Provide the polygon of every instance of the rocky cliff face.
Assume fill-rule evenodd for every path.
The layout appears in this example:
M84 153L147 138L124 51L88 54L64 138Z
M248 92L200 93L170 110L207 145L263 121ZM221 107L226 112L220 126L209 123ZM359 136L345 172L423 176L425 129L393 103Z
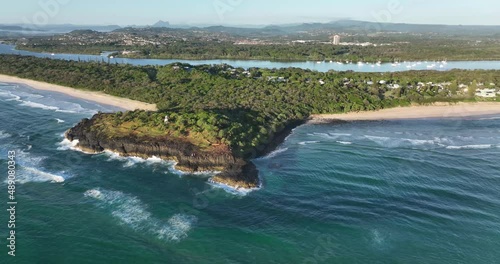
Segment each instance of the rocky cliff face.
M123 156L136 156L146 158L154 156L167 160L173 160L177 162L176 169L190 173L194 172L211 171L222 171L212 179L214 182L221 183L234 187L249 188L254 188L260 185L257 171L253 163L235 157L231 152L229 148L223 146L207 151L203 151L196 146L189 142L166 136L155 138L138 138L134 136L112 137L100 131L96 131L94 124L99 117L106 114L97 114L91 119L84 119L78 124L66 132L66 138L72 141L79 140L78 147L85 151L93 153L99 153L105 150L116 152Z

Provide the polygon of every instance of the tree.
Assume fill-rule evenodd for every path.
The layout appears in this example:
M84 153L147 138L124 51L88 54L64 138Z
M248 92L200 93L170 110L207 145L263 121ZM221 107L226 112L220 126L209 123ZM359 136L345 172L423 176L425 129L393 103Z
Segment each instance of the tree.
M468 90L468 96L471 97L475 97L477 90L477 82L478 81L474 80L473 81L469 87Z

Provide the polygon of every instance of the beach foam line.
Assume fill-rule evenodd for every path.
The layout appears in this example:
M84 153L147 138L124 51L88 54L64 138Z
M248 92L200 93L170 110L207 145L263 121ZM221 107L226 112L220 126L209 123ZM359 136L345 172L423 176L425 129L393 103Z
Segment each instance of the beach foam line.
M96 92L86 91L69 87L42 82L5 75L0 75L0 81L4 82L27 85L34 89L62 93L74 97L79 98L84 100L88 100L100 104L110 105L127 110L134 110L138 109L150 111L156 111L157 109L156 104L150 104L125 98L109 95L102 92Z
M154 235L159 239L170 242L177 242L188 237L189 233L198 220L196 216L184 214L175 214L166 221L156 219L148 210L148 206L136 197L119 191L113 191L100 188L85 191L84 196L92 199L98 202L99 207L110 211L111 215L121 223L137 231L142 231Z
M447 146L446 149L454 150L469 149L488 149L493 147L493 145L491 144L483 144L481 145L473 145L455 146Z
M496 120L500 119L500 116L496 116L496 117L480 118L479 120Z
M45 104L38 103L30 101L22 101L21 99L21 106L25 106L33 108L41 109L46 110L51 110L56 111L61 109L58 107L45 105Z

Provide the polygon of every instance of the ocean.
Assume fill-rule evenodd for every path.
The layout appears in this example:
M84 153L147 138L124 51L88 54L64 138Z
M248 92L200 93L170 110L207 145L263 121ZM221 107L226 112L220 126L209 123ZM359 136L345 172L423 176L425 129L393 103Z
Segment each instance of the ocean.
M0 263L310 263L498 263L500 243L500 116L489 116L469 118L357 122L337 124L305 125L297 128L276 151L255 161L263 181L263 188L249 193L237 193L211 186L207 181L209 175L187 175L174 171L172 163L154 159L123 158L110 153L90 155L76 151L63 138L64 132L85 117L90 117L98 111L109 112L118 109L54 93L35 90L25 86L0 83L0 203L4 204L0 220L0 230L3 242ZM17 164L16 205L16 258L8 255L7 173L8 151L15 151Z

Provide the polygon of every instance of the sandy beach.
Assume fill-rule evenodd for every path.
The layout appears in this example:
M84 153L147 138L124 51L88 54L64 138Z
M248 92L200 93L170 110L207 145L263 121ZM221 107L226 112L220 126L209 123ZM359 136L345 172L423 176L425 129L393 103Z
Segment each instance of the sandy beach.
M121 108L127 110L138 110L136 109L152 111L158 110L155 104L150 104L125 98L118 97L106 94L101 92L87 91L53 84L42 82L19 78L6 75L0 75L0 82L22 84L27 85L35 89L62 93L67 95L73 97L86 100L95 102L101 104L109 105Z
M467 103L463 102L461 103L452 104L446 103L436 103L432 105L403 107L392 108L376 111L356 112L344 114L330 114L312 115L311 118L310 123L316 123L327 122L333 120L354 121L387 120L410 119L435 118L454 118L478 116L487 115L500 114L500 103L494 102L489 102Z

